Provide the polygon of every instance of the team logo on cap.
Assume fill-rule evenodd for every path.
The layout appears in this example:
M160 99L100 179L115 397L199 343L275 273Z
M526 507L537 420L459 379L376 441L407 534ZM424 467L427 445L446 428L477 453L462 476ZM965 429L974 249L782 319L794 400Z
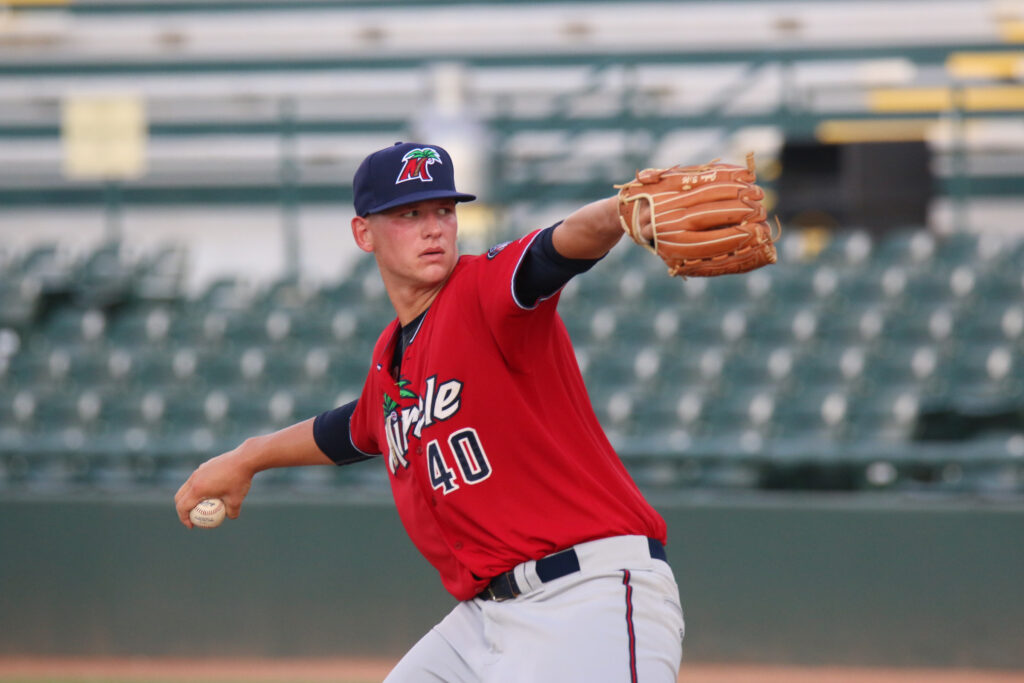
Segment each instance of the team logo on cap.
M433 148L418 148L410 151L403 156L402 160L403 164L395 184L399 184L411 180L419 180L423 182L432 182L433 179L429 172L429 167L433 162L443 163L439 154Z

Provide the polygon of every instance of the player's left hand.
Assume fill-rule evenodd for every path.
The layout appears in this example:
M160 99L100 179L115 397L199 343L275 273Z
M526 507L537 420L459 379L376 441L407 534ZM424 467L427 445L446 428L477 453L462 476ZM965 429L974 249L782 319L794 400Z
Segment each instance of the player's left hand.
M777 258L775 245L778 235L773 235L763 203L764 192L755 182L753 154L748 154L746 167L713 162L702 166L676 166L666 169L646 169L637 173L635 179L617 187L620 225L634 241L659 255L667 265L670 275L691 276L709 276L746 272L775 262Z
M649 244L653 243L654 239L654 225L651 219L651 207L649 203L643 201L640 205L636 220L637 229L640 239Z

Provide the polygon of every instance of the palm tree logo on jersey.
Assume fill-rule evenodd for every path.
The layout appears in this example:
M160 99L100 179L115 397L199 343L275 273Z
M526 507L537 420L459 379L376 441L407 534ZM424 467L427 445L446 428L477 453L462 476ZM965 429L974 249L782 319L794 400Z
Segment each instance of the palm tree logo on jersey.
M386 392L383 397L383 406L385 430L389 448L389 464L393 474L398 467L407 468L408 443L400 404ZM411 382L402 376L395 384L399 390L399 398L414 399L420 398L408 386Z
M419 180L423 182L432 182L433 179L429 172L429 167L433 162L444 163L439 155L433 148L418 148L410 151L404 155L402 159L403 165L396 181L397 184L412 180Z
M408 388L410 381L402 376L395 384L399 389L399 394L400 398L407 398L416 399L420 398L411 390ZM391 413L399 409L399 404L390 395L384 394L383 407L385 418Z

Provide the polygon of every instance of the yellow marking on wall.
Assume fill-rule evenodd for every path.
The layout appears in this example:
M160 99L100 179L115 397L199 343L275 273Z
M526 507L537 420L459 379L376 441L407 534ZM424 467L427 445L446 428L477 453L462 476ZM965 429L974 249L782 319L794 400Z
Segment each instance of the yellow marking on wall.
M999 30L1000 36L1004 42L1017 43L1024 43L1024 20L1007 20L1000 23Z
M137 178L145 173L148 130L144 101L139 97L131 95L70 95L62 103L62 142L64 154L63 172L67 178L87 180L100 179L108 180Z
M864 142L899 142L924 140L929 128L935 124L935 119L928 118L924 119L886 119L864 120L829 120L821 122L817 127L815 133L820 142L827 144L840 144Z
M946 61L946 69L953 77L961 79L980 78L1011 80L1024 74L1024 51L1004 51L1002 52L957 52L950 55Z
M12 7L16 8L21 7L46 6L66 6L71 4L71 0L5 0L0 2L0 10L4 7Z
M877 112L899 112L936 111L950 109L952 105L952 94L950 89L945 87L882 89L871 90L868 94L868 109Z
M984 111L1017 109L1024 110L1024 86L1005 86L1007 87L971 88L967 90L966 97L967 109L973 111Z
M872 90L868 94L868 106L871 111L882 113L902 113L951 111L955 108L964 111L995 111L1024 109L1024 86L973 86L955 90L949 87L928 87Z

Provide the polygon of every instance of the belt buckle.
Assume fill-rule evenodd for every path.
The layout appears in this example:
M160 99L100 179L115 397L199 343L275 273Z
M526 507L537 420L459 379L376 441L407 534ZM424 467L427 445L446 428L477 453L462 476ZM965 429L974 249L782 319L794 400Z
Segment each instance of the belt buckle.
M493 587L490 585L487 586L486 591L489 600L496 602L502 602L511 599L511 598L501 595L496 594Z
M521 593L517 584L511 571L500 575L491 581L486 588L486 592L490 600L497 602L501 602L513 599ZM503 590L500 594L495 591L495 583L500 582L504 582L507 592Z

